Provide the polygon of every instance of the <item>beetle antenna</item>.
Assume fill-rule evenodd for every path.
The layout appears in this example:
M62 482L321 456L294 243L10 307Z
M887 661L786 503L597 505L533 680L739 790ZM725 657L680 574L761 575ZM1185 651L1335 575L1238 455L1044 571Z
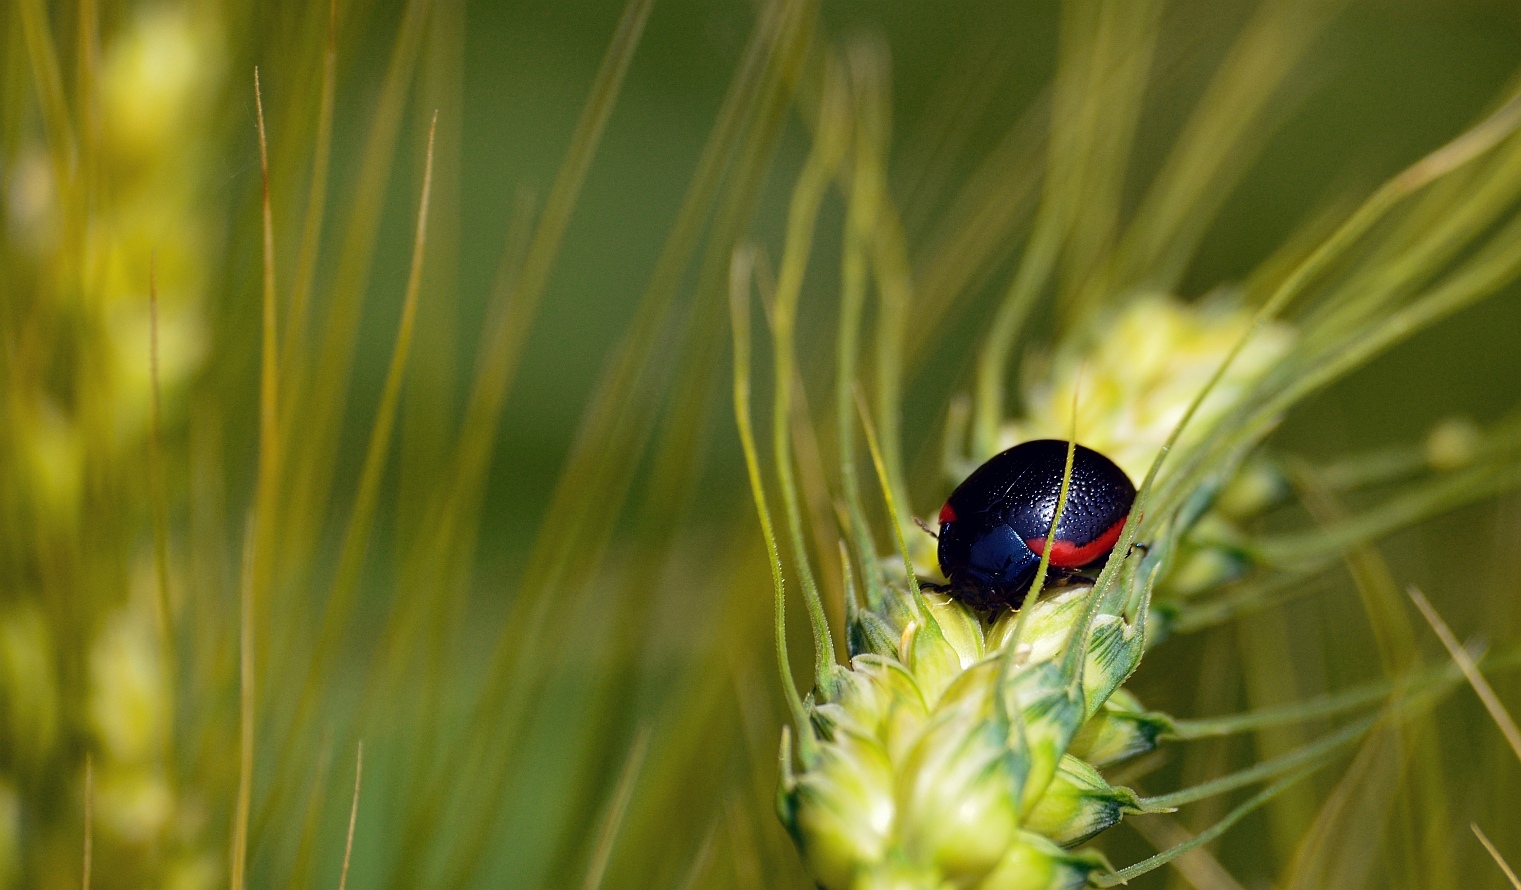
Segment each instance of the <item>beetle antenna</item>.
M926 522L917 516L912 517L912 518L915 525L933 538L938 539L938 535L936 531L930 528Z

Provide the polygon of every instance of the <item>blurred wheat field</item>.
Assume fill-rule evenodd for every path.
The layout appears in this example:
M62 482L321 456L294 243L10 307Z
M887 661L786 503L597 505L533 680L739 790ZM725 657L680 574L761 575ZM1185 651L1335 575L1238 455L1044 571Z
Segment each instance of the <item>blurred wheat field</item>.
M788 719L772 648L770 579L729 403L731 261L753 256L760 284L800 276L792 440L830 621L844 620L837 519L836 331L848 327L852 286L864 295L859 375L905 509L931 517L953 483L941 473L948 425L979 386L978 354L1057 185L1082 181L1052 288L1080 291L1100 267L1126 279L1120 236L1160 181L1188 208L1162 243L1135 245L1146 285L1195 301L1223 286L1268 289L1384 181L1484 118L1514 90L1521 26L1501 3L1400 0L1031 4L549 3L16 0L0 10L0 382L0 887L759 887L811 885L777 813L779 727ZM1508 277L1485 299L1441 319L1290 411L1267 443L1295 497L1244 526L1285 565L1323 539L1337 544L1300 586L1253 609L1178 626L1130 683L1150 707L1193 718L1299 704L1450 657L1414 605L1368 592L1421 588L1461 642L1503 656L1521 633L1521 522L1515 413L1521 402L1521 299ZM1521 764L1485 705L1464 685L1431 711L1271 800L1202 852L1131 882L1146 887L1501 887L1509 882L1470 824L1510 863L1521 863ZM850 177L824 178L804 268L787 262L833 65L853 65L850 115L883 152L881 217L897 224L903 255L852 268ZM1155 791L1199 782L1290 752L1337 724L1324 720L1196 743L1138 764L1130 780ZM1392 249L1354 260L1390 270L1486 176L1506 176L1505 155L1433 189L1378 232ZM998 415L1054 371L1051 347L1079 315L1063 305L1035 312L998 378ZM1204 831L1230 808L1214 800L1172 816L1140 816L1096 842L1118 868ZM1384 516L1421 474L1456 480L1371 537L1329 538L1346 516ZM1498 206L1453 237L1456 269L1504 241L1515 208ZM1517 708L1515 671L1482 664L1501 705ZM792 602L793 664L805 663L807 615ZM1092 59L1089 80L1057 77L1070 58Z

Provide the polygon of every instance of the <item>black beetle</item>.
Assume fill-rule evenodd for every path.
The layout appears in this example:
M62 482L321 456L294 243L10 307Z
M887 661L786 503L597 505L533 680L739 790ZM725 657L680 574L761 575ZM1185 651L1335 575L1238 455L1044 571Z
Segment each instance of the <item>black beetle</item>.
M939 514L938 561L949 584L937 588L974 607L984 609L1019 608L1032 581L1055 516L1066 460L1068 442L1055 440L1028 441L995 455L969 475L952 493ZM1075 449L1067 501L1053 541L1048 567L1062 577L1106 558L1120 536L1137 492L1132 481L1114 462L1097 451L1078 445Z

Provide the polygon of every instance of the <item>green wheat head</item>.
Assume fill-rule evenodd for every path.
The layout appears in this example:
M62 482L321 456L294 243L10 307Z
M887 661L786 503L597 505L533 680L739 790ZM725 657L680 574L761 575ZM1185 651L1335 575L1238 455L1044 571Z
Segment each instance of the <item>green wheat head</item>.
M881 58L860 45L823 59L813 149L794 190L775 284L752 252L737 254L732 284L736 411L775 584L777 649L792 722L781 743L778 811L811 874L824 887L1066 888L1127 882L1195 849L1377 731L1424 715L1457 674L1419 675L1407 652L1391 668L1390 685L1271 712L1194 723L1147 710L1122 686L1171 631L1216 625L1290 594L1328 563L1402 525L1518 484L1515 422L1488 431L1439 429L1427 456L1434 478L1408 483L1387 502L1314 530L1253 536L1241 526L1288 494L1287 471L1261 457L1260 444L1294 405L1429 324L1504 287L1518 275L1521 97L1507 98L1488 118L1384 184L1350 214L1240 286L1184 303L1171 296L1196 237L1218 205L1209 177L1225 178L1253 129L1240 110L1262 108L1274 78L1245 81L1233 66L1251 64L1293 19L1298 40L1314 32L1312 10L1270 4L1251 22L1132 219L1117 214L1125 147L1134 133L1160 9L1158 3L1068 3L1038 199L1010 286L979 343L972 407L955 404L947 421L943 468L948 486L1002 448L1033 438L1068 438L1107 453L1142 483L1126 529L1097 581L1043 592L1044 559L1022 610L989 616L941 595L921 593L918 577L938 578L931 543L904 530L910 523L898 436L902 355L911 293L901 226L886 196ZM836 179L847 203L834 395L838 468L814 490L839 485L838 533L816 526L809 542L797 478L795 315L822 195ZM1360 710L1359 718L1283 755L1179 791L1146 797L1101 775L1176 741ZM1128 815L1165 813L1248 786L1260 789L1195 836L1120 870L1082 844ZM759 278L774 355L772 449L783 527L775 531L750 418L750 290ZM814 690L804 697L793 686L785 630L788 567L814 627ZM838 541L844 620L836 638L811 562ZM877 285L876 373L863 372L858 346L867 276ZM1004 417L1012 356L1033 358L1017 418ZM885 507L868 507L854 449L861 430ZM1049 351L1030 347L1033 315L1047 306L1058 336ZM1306 502L1339 495L1304 469ZM888 535L870 528L871 513L885 517ZM872 411L860 393L870 384L878 394Z

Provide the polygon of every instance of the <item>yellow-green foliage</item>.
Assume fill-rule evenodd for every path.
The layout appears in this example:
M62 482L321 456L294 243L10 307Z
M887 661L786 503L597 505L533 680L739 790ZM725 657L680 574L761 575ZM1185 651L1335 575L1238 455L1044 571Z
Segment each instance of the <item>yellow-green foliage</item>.
M1135 876L1131 886L1470 887L1502 879L1469 819L1501 857L1521 858L1511 807L1521 774L1402 590L1419 580L1468 649L1492 713L1503 714L1516 625L1513 549L1520 370L1502 335L1516 322L1521 154L1504 88L1514 24L1482 3L1146 0L850 6L808 0L470 4L457 0L11 0L0 12L0 888L509 887L1060 886ZM936 573L933 539L913 528L968 468L1014 440L1070 434L1114 456L1140 483L1169 444L1128 533L1142 545L1092 586L1061 586L1020 615L980 616L913 584ZM731 381L756 405L748 456L729 423ZM770 553L749 504L745 458L775 522Z

